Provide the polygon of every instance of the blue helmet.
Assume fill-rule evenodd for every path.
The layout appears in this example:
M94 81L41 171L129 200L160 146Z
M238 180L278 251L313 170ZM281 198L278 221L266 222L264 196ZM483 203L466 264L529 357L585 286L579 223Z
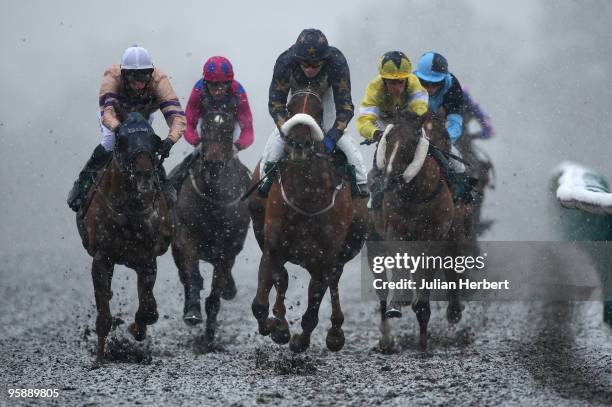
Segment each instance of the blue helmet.
M421 56L417 66L417 70L415 73L419 79L429 82L439 82L445 79L448 74L448 64L446 58L440 54L430 51Z
M319 29L304 29L298 37L294 46L294 55L297 59L310 62L313 61L320 61L328 58L330 54L330 48L327 40L324 34Z

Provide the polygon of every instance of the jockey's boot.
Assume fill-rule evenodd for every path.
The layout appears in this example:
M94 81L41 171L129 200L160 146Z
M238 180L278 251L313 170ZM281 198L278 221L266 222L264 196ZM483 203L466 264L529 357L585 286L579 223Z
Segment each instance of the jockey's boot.
M165 168L160 163L157 167L157 174L160 184L161 189L166 199L167 204L169 208L173 208L173 207L177 200L177 192L175 188L172 184L167 178Z
M184 287L185 293L184 310L183 321L188 325L195 325L201 323L203 320L201 312L200 295L200 287L196 285L185 284Z
M346 170L348 175L352 193L353 197L357 196L358 197L366 198L370 196L366 183L362 184L357 184L357 179L356 175L355 166L346 164Z
M200 154L200 150L196 148L192 153L186 156L180 164L171 171L168 175L168 181L175 189L178 193L181 187L183 182L187 176L192 165L199 156Z
M453 171L449 171L447 175L449 187L451 193L453 197L454 202L462 201L466 203L472 202L474 198L474 187L478 181L477 179L469 176L465 173L458 173Z
M371 198L369 204L369 209L379 210L382 206L383 197L384 193L383 188L383 179L382 172L378 170L375 165L373 172L371 195Z
M258 187L257 192L259 196L263 198L267 198L272 185L274 183L276 174L276 170L274 170L269 173L267 177ZM265 162L264 167L264 174L268 173L276 164L275 162Z
M107 151L101 144L97 145L92 154L79 174L78 177L68 195L67 201L68 205L73 211L77 212L84 203L88 193L95 180L97 172L104 167L112 155L112 151Z

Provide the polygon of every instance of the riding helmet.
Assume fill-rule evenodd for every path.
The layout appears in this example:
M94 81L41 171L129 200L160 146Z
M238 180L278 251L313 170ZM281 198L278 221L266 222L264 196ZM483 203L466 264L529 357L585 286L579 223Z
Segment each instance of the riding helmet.
M410 60L403 52L397 51L391 51L384 54L381 58L379 64L379 73L383 79L405 79L412 73L412 65Z
M448 64L446 58L440 54L432 51L430 51L422 55L418 63L418 68L415 74L421 79L428 82L439 82L445 79L448 74Z
M232 65L228 59L222 56L213 56L206 61L203 67L203 76L206 81L213 82L225 82L232 81L234 78L233 68Z
M327 59L330 55L331 51L326 37L320 30L311 28L309 29L304 29L298 37L294 46L294 55L297 59L309 62L321 61Z

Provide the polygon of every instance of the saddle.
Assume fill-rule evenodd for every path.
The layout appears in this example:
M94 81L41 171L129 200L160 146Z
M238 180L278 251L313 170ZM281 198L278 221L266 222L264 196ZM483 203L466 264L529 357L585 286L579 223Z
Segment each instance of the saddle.
M473 193L479 180L464 173L456 173L450 170L449 158L438 148L430 144L428 154L435 159L441 169L443 178L444 178L453 196L453 202L460 202L469 203L473 201L474 197Z

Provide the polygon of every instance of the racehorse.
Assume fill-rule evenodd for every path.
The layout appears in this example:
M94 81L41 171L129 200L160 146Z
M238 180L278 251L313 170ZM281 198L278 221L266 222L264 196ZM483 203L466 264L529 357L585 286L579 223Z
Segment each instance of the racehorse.
M169 247L172 227L169 211L156 170L158 163L156 155L160 140L148 123L139 113L131 113L119 129L112 159L98 178L88 197L88 203L76 214L77 226L84 247L93 258L92 273L97 311L96 330L98 338L96 362L103 363L106 338L111 328L112 319L109 302L112 296L111 283L115 264L121 264L136 270L139 305L134 322L127 328L136 340L141 341L146 338L146 326L155 323L158 318L157 307L153 292L157 271L156 257L162 255Z
M384 193L382 211L382 222L374 218L381 216L371 210L372 225L379 225L376 234L387 241L447 242L445 254L454 255L460 250L464 250L466 208L464 204L454 204L452 195L444 179L443 167L431 152L435 149L449 152L450 143L444 127L444 119L434 114L424 123L424 118L420 118L409 112L398 112L392 125L387 126L376 153L376 165L383 174ZM412 301L412 308L416 315L420 328L419 347L423 349L427 348L427 329L430 316L430 291L418 289ZM389 314L386 301L387 291L378 291L381 307L381 334L380 346L384 351L393 347L393 338L388 320ZM448 303L447 318L452 324L460 321L462 309L457 290L447 290ZM415 281L434 278L430 270L415 273ZM458 281L457 275L454 270L444 270L447 281Z
M199 269L199 260L204 260L214 266L210 295L205 299L205 309L207 316L205 334L209 342L214 339L217 315L220 308L220 298L227 300L234 299L237 291L231 272L236 257L242 250L250 221L247 204L239 199L249 186L250 180L248 170L233 153L232 133L235 125L235 115L226 111L209 109L202 119L202 140L198 148L199 153L180 189L176 210L176 223L172 249L172 254L185 290L184 321L189 325L194 325L202 322L200 302L200 292L203 288L203 281Z
M318 323L318 311L326 290L330 288L332 309L331 320L332 325L327 334L326 345L331 351L339 351L345 342L342 326L344 319L340 304L338 285L345 264L361 250L367 231L367 217L366 198L352 198L349 184L338 172L331 158L324 152L321 125L323 111L321 96L308 88L294 92L287 107L291 117L280 129L285 142L285 158L276 172L276 179L266 200L256 196L251 196L249 203L255 234L263 254L259 266L257 293L252 304L252 310L262 335L271 334L272 339L281 345L289 342L290 350L300 353L309 347L311 334ZM291 336L285 315L286 311L284 303L288 282L288 273L283 265L288 262L302 266L309 272L308 305L301 321L302 333ZM269 297L272 286L276 288L276 299L273 309L273 316L268 317ZM253 176L253 185L259 181L261 171L255 170Z
M471 204L473 224L473 237L479 236L489 229L493 225L493 220L489 219L482 220L481 215L482 206L485 196L485 192L486 188L495 189L495 169L493 165L491 157L481 148L474 143L479 133L471 133L464 127L464 131L458 140L456 146L465 161L469 164L466 170L469 176L478 181L474 186L474 199Z

